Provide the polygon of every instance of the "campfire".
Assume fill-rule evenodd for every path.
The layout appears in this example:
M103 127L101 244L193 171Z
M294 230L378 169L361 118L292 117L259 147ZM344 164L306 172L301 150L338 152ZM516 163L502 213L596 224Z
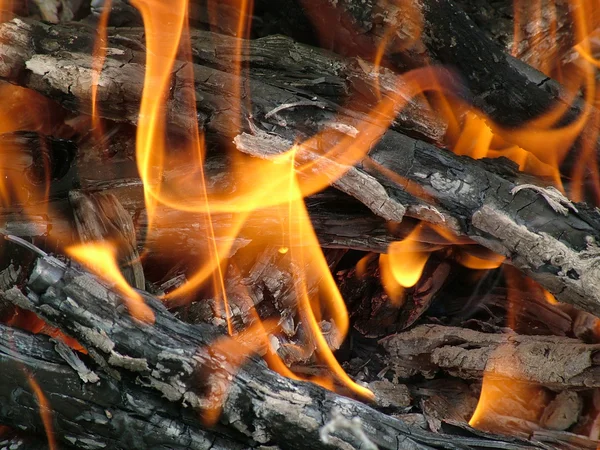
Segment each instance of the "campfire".
M600 5L588 0L491 1L457 0L226 0L0 0L0 264L0 449L477 449L597 449L600 445L600 211L599 132Z

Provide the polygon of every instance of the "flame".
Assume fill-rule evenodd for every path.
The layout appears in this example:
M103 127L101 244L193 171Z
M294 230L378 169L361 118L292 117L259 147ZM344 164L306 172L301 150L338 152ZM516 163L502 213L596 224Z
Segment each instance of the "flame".
M39 405L39 409L50 450L54 450L58 449L53 431L52 416L52 410L46 397L39 384L31 374L26 370L25 370L28 381L29 384Z
M91 99L91 107L92 105L91 116L93 129L97 140L100 141L103 137L102 123L98 109L98 88L100 81L102 68L106 57L107 41L107 26L112 4L112 0L105 0L97 27L97 35L94 44L92 70Z
M136 156L139 172L144 184L149 234L160 225L156 214L157 208L171 208L201 218L207 225L208 256L190 277L188 282L167 295L168 299L180 298L196 292L210 279L226 316L229 334L234 336L222 267L231 249L233 239L216 241L211 218L217 214L231 214L233 219L228 235L235 238L250 215L270 215L274 208L290 226L282 232L281 252L289 256L295 268L311 267L295 273L299 319L314 344L318 358L328 365L336 379L360 395L370 398L372 393L352 381L339 365L330 349L342 342L328 342L320 331L319 321L326 317L335 325L342 340L348 330L348 315L311 225L303 200L307 196L322 190L365 156L373 141L382 136L399 110L405 106L409 99L425 91L440 87L433 68L422 68L397 77L398 88L385 93L378 104L356 127L357 133L341 137L326 130L292 146L285 152L273 155L269 160L259 160L235 152L232 158L231 176L239 182L234 195L208 192L205 181L203 164L206 151L203 136L197 128L191 129L189 143L178 151L167 147L165 138L168 126L165 110L165 99L176 57L189 54L185 37L187 1L177 1L166 5L155 0L134 0L133 4L140 10L145 23L147 55L145 81L137 133ZM235 116L241 118L241 64L236 64L229 82L238 102L234 108ZM248 29L247 17L251 2L241 1L236 4L239 16L236 28L238 36L244 36ZM193 173L183 178L165 181L163 174L167 168L175 165L193 167ZM308 294L307 282L317 274L326 274L321 281L318 298ZM231 128L232 135L241 132L242 121L234 118ZM242 41L238 41L236 51L240 61L243 50ZM189 98L190 112L194 112L195 98ZM331 381L319 380L330 387Z
M273 320L261 322L255 310L250 326L240 331L234 327L225 273L234 242L250 217L264 217L266 225L275 215L282 226L278 251L288 259L294 275L298 322L307 335L319 361L325 363L333 375L311 379L332 390L339 382L365 398L372 398L372 393L349 378L332 354L349 331L348 314L311 224L303 199L326 188L359 161L369 165L416 196L429 201L429 195L367 157L370 147L387 131L397 114L411 99L429 92L432 103L448 123L447 144L456 154L479 158L504 156L516 162L521 170L549 180L565 193L560 167L579 138L582 152L571 172L570 196L577 200L585 198L584 177L594 186L596 198L600 201L600 182L595 149L600 119L591 110L598 99L594 69L600 66L586 38L590 31L584 1L572 0L578 54L583 62L561 74L568 98L544 114L515 129L506 129L472 106L462 104L444 91L444 73L432 66L419 68L397 76L393 87L380 85L380 75L388 64L387 54L419 47L423 25L420 9L411 1L400 0L387 3L383 21L383 38L371 49L356 48L356 56L363 58L377 98L374 106L361 120L350 123L356 132L345 136L327 129L297 141L284 151L259 160L233 151L229 176L236 180L235 193L222 193L206 185L204 164L207 151L205 137L196 125L184 130L185 142L173 145L167 137L170 131L167 101L174 76L193 79L188 33L188 0L130 0L143 16L146 42L146 69L136 137L136 162L143 184L147 218L147 236L164 226L159 211L176 211L206 224L206 250L184 284L165 295L165 300L192 298L209 284L227 321L228 335L212 344L209 351L223 356L234 369L253 353L264 353L271 367L288 377L301 379L278 358L268 339L279 328ZM461 265L480 271L500 267L505 257L491 253L472 255L464 244L471 243L440 227L419 224L405 239L392 243L379 260L382 282L393 303L402 304L405 290L417 284L431 253L448 246L462 246L453 254ZM119 272L114 246L108 241L67 247L66 252L118 288L134 318L150 324L155 315ZM244 40L236 40L234 66L223 77L233 95L231 121L224 135L234 137L253 127L252 118L244 116L244 102L251 102L244 81ZM106 56L107 26L110 5L107 1L99 23L94 55L92 86L92 122L96 132L102 135L97 87L102 84L102 66ZM538 67L549 75L555 73L557 13L553 1L548 9L550 42L536 40L542 29L530 29L526 40L531 51L546 52ZM239 13L234 23L218 23L217 15L224 2L207 2L212 24L235 31L237 38L249 36L252 0L228 0ZM515 3L515 44L524 41L520 34L529 20L541 24L542 2L537 0L528 7ZM14 110L6 107L0 115L0 132L21 129ZM214 395L215 405L204 412L208 424L216 420L227 388ZM564 119L580 90L585 94L581 115L568 122ZM225 236L216 237L212 219L218 215L232 216ZM197 117L195 92L191 88L179 98L188 109L190 117ZM327 340L318 326L323 319L331 322L338 332L333 342ZM0 202L14 202L13 184L0 183ZM185 175L166 178L165 174L174 167L189 168ZM317 8L315 2L304 1L310 15L329 14ZM356 266L359 276L375 256L369 255ZM19 88L0 86L0 98L5 99ZM489 386L482 390L481 405L493 400ZM307 288L314 279L321 279L317 295ZM25 129L42 129L45 124L38 121ZM253 236L253 243L265 246L274 244L261 242L260 236ZM478 422L483 412L478 410L472 421ZM329 30L320 30L324 36L333 39ZM351 97L346 108L355 109ZM522 50L514 46L513 53L518 56ZM437 235L434 243L426 233ZM413 28L404 35L406 26Z
M451 246L457 246L461 250L456 251L455 260L465 267L477 270L490 270L501 266L506 258L487 250L479 250L479 256L468 253L468 244L473 244L470 240L462 238L442 227L421 222L403 240L394 242L388 246L388 254L381 254L379 260L382 283L389 297L395 305L400 306L404 300L403 296L405 288L413 287L420 279L426 264L432 252ZM368 259L366 257L357 264L357 273L364 272Z
M77 260L108 282L113 283L123 296L130 313L135 318L146 323L153 323L155 318L153 312L144 302L140 294L133 289L127 282L119 270L116 260L116 249L109 242L98 242L96 243L88 243L67 247L65 250L68 255Z
M274 320L262 321L255 315L255 322L248 328L239 333L223 337L214 342L209 349L209 353L221 360L225 360L230 370L235 370L240 367L251 354L263 354L270 368L292 379L299 379L293 372L289 370L277 355L271 345L268 336L279 328ZM203 410L202 415L204 423L208 426L213 426L217 421L229 387L229 381L226 374L226 383L213 383L207 387L211 392L207 397L211 405ZM218 374L218 370L213 372Z
M488 270L495 269L501 266L506 259L504 256L496 254L492 252L488 252L485 258L484 258L470 254L465 251L461 251L457 256L456 259L459 263L465 267L476 270Z
M419 241L419 237L424 225L420 224L403 240L394 242L389 245L387 255L384 254L380 256L380 266L383 285L394 304L399 305L404 288L408 288L414 286L420 278L431 251L431 247Z
M10 20L13 16L13 11L15 11L15 7L14 0L0 0L0 23Z
M544 296L547 302L551 304L555 305L559 303L553 295L549 292L544 290Z
M485 371L479 401L469 423L472 427L492 432L508 433L515 430L510 430L512 423L505 425L501 417L516 417L534 424L538 423L546 406L550 400L544 389L539 386L519 381L518 376L509 378Z

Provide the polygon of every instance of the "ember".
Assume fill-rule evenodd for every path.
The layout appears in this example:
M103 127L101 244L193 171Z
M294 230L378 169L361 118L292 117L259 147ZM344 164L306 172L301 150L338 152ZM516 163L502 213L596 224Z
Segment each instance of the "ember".
M593 1L368 0L228 0L224 2L185 0L0 0L0 221L4 237L0 277L0 448L302 448L597 448L600 444L600 357L600 201L598 84L600 9Z

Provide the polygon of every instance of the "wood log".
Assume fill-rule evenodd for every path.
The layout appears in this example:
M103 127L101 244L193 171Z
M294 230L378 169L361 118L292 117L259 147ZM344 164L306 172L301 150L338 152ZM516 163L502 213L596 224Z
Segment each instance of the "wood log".
M420 373L430 375L441 369L459 377L469 379L481 379L486 372L494 376L536 384L556 389L597 387L600 365L595 354L600 348L597 344L586 344L576 339L556 336L528 336L509 333L505 334L484 333L463 328L434 325L421 325L411 330L384 338L380 342L389 354L391 365L400 377L404 377Z
M404 48L407 55L401 59L401 68L426 63L428 56L438 63L447 64L456 69L466 84L467 90L459 91L469 103L482 110L496 122L508 127L518 126L544 113L554 104L560 101L559 94L546 91L541 85L537 86L526 73L519 70L522 66L488 38L452 0L428 0L421 6L412 2L392 8L385 6L386 1L372 0L363 2L359 0L345 0L334 4L327 2L305 2L306 8L320 8L322 14L310 14L317 28L328 36L335 50L346 55L374 55L376 49L388 29L401 30L394 42L388 45L388 55ZM598 19L597 8L586 2L585 14ZM574 109L565 117L565 121L578 115L578 111ZM577 37L570 41L576 43Z
M600 26L600 12L594 2L585 2L577 3L549 0L533 4L528 2L507 0L493 1L453 0L487 36L505 51L550 76L557 63L578 43L578 34L573 20L581 9L585 7L585 15L589 33Z
M0 157L2 161L2 174L4 186L2 197L2 202L5 211L14 205L22 202L33 204L46 201L47 196L54 197L64 196L72 186L72 164L75 158L77 148L74 142L68 140L58 139L33 131L16 131L16 132L0 134Z
M484 246L511 259L511 263L565 302L573 304L596 315L600 315L600 299L591 300L596 294L595 288L588 291L587 286L594 286L600 278L596 268L597 226L592 224L600 220L598 212L582 204L574 205L555 190L546 190L530 184L519 184L519 175L511 164L502 165L502 161L475 160L465 157L459 157L431 145L394 132L387 132L362 162L362 167L393 192L404 187L409 191L414 184L420 186L435 203L435 210L444 212L443 217L453 217L453 222L446 221L445 225L458 234L465 235ZM242 135L235 140L242 151L253 149L253 155L266 157L289 148L290 144L259 135ZM314 158L318 149L304 149L309 158ZM557 220L543 221L541 217L561 217ZM302 161L302 156L298 155L296 161ZM557 231L564 226L569 230ZM452 228L455 223L459 229Z
M114 195L104 193L88 194L78 191L70 191L69 200L73 208L74 217L79 236L83 243L89 242L94 243L105 241L114 246L118 265L126 281L132 286L138 289L145 289L145 280L143 268L137 248L136 232L131 217Z
M596 124L600 113L594 105L586 105L576 96L577 92L568 92L548 76L506 53L485 35L452 0L433 0L420 3L409 2L391 9L385 0L349 0L332 3L325 1L304 3L312 12L311 17L335 50L345 55L363 54L372 58L377 48L391 30L397 30L395 39L386 46L390 63L400 71L436 62L452 68L464 83L464 89L454 89L453 95L478 109L491 119L490 125L497 136L534 153L541 151L535 142L510 131L548 113L553 107L565 112L552 128L560 128L573 123L587 110L590 114L577 139L561 143L555 151L567 155L561 165L561 173L571 174L580 158L586 155L590 159L583 178L592 190L597 190L597 186L592 186L595 172L589 167L597 164L599 143ZM600 19L600 14L596 2L578 2L573 17L581 13L587 22L594 23L587 32L591 33ZM572 42L582 38L579 34ZM586 146L595 150L586 150Z
M288 379L274 373L252 358L244 360L243 354L223 354L214 340L220 338L216 328L205 325L191 325L180 322L167 312L159 301L148 294L139 292L154 314L155 322L151 325L132 318L126 311L122 298L104 283L73 265L67 266L51 256L38 256L33 266L29 280L23 290L16 287L4 291L3 297L16 304L32 310L80 341L93 359L93 370L98 367L118 379L132 380L158 396L165 396L176 407L186 406L209 417L220 410L218 432L246 443L273 444L292 449L364 448L364 443L344 426L327 425L328 445L320 438L320 431L335 416L335 421L354 420L355 427L360 424L367 438L381 449L413 448L426 449L437 447L470 449L482 446L507 445L484 437L450 436L428 432L385 415L356 400L341 397L312 384ZM536 444L512 438L511 449L536 448ZM234 343L239 350L252 345L252 339Z

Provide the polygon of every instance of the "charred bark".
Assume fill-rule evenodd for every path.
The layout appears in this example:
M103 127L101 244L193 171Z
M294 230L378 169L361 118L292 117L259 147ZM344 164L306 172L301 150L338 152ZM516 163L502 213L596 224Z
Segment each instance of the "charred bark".
M30 384L34 382L40 386L50 409L46 412L51 416L51 433L54 439L60 440L60 448L94 449L105 448L158 448L164 446L181 449L242 449L242 444L220 436L218 432L201 430L197 415L192 411L178 408L173 404L163 401L149 389L138 386L127 375L120 380L111 377L99 370L91 371L88 367L91 361L88 356L75 352L62 343L41 335L35 335L0 324L0 365L3 377L0 387L0 422L43 437L47 433L42 422L40 402Z

